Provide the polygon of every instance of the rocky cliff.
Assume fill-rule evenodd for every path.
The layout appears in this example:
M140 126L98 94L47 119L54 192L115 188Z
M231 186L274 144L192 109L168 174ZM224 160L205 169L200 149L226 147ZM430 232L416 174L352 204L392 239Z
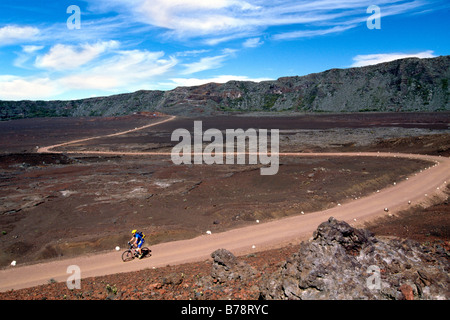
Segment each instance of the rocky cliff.
M365 67L344 69L335 69L299 77L285 77L272 81L256 82L231 81L224 84L211 83L194 87L179 87L169 91L139 91L132 93L69 101L0 101L0 120L33 117L70 116L107 116L128 114L141 111L158 111L163 113L184 115L207 114L237 111L287 111L310 112L356 112L373 111L396 112L421 111L450 111L450 93L448 83L450 76L450 55L427 59L409 58Z

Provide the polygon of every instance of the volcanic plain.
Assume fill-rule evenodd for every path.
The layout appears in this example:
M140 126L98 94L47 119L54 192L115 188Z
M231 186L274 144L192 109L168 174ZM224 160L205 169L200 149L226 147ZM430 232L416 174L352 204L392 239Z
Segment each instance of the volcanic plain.
M169 152L177 142L171 141L171 134L177 127L192 130L194 120L202 120L204 130L211 128L222 130L230 128L280 129L280 152L347 152L370 151L418 153L446 156L450 155L449 113L433 113L381 114L375 113L310 115L306 114L241 114L193 118L179 117L161 124L121 135L105 137L114 133L130 130L165 119L169 116L144 112L123 117L65 118L39 118L0 122L0 163L1 169L0 188L0 265L6 267L14 260L22 264L111 250L117 246L124 247L132 229L141 229L147 236L147 245L199 236L207 231L214 233L263 221L326 209L377 191L427 167L430 163L420 160L365 157L325 157L305 158L280 157L279 173L271 176L260 176L260 165L174 165L168 155L121 155L120 152ZM38 153L39 148L92 137L100 137L51 149L49 153ZM115 152L110 155L86 154L93 151Z

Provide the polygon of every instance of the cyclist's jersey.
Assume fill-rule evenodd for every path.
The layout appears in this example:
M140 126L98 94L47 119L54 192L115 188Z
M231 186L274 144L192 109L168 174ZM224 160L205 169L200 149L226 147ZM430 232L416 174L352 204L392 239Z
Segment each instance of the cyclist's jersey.
M137 243L143 243L144 241L142 234L138 233L137 232L134 236L136 239L137 237Z

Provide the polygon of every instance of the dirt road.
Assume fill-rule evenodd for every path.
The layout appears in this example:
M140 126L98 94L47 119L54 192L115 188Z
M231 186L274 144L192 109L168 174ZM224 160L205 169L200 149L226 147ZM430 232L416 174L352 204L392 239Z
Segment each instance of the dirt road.
M132 129L111 134L86 138L82 139L74 140L67 142L50 146L38 148L37 153L58 153L58 151L52 150L56 148L73 144L84 142L100 138L105 138L118 136L142 130L151 127L170 121L174 120L177 116L172 116L153 123ZM80 153L78 152L63 152L66 153ZM89 152L82 152L85 153L91 153Z
M58 281L65 282L71 274L67 273L67 268L72 265L76 265L81 269L81 278L141 270L147 268L156 268L164 266L208 259L213 251L219 248L225 248L236 254L243 254L271 248L280 247L291 242L296 242L309 239L317 226L332 216L339 220L344 220L356 226L361 226L364 222L380 216L396 212L409 206L424 202L441 192L450 180L450 158L413 154L384 153L280 153L280 157L313 157L330 156L343 157L347 156L380 157L380 161L388 161L389 157L411 158L431 161L435 164L423 171L391 186L360 199L348 201L328 210L317 212L307 212L302 215L289 217L274 221L256 223L250 226L215 234L208 234L192 239L158 244L152 247L152 257L125 263L120 260L123 249L116 251L112 247L111 252L89 255L68 259L25 266L9 267L0 271L0 291L24 288L46 283L51 279ZM51 150L59 146L83 141L72 141L61 144L39 149L39 152L56 152ZM117 135L145 128L141 127L125 132L113 134ZM158 122L144 127L157 125L162 122ZM169 118L162 121L169 121L174 118ZM94 139L95 137L82 140Z

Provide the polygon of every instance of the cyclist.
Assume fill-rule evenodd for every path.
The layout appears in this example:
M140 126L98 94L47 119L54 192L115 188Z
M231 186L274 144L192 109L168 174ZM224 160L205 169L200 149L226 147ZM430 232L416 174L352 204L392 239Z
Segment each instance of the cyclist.
M132 230L132 237L129 241L130 243L133 242L132 244L136 246L139 254L138 259L142 258L142 252L141 248L144 242L146 241L144 239L145 235L141 232L136 231L138 230Z

